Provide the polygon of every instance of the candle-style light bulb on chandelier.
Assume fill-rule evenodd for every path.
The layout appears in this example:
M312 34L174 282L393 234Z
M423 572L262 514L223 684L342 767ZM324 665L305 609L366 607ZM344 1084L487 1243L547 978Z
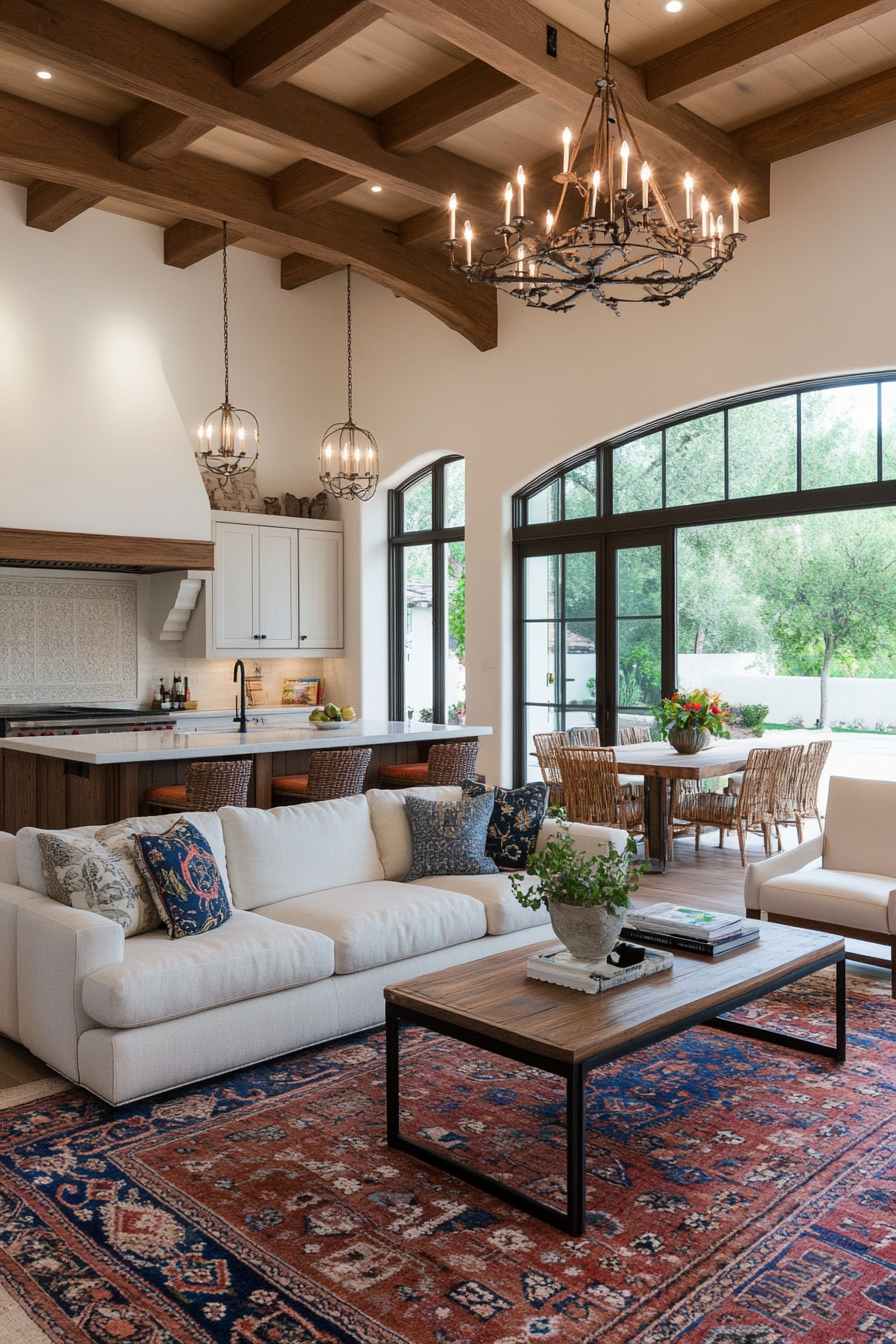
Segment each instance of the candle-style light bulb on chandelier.
M372 497L376 489L379 471L377 444L373 434L355 425L353 419L351 265L346 267L347 287L347 370L348 416L346 422L330 425L321 441L319 473L321 481L326 490L338 498L355 498L363 501Z
M223 336L224 358L224 401L209 414L199 429L199 456L207 470L224 478L225 489L233 477L251 469L259 458L259 429L257 419L251 411L234 408L229 401L229 336L228 313L227 225L223 220Z
M458 200L453 194L449 203L449 235L450 269L473 281L497 286L530 306L555 311L569 311L581 295L588 295L617 312L620 302L647 302L667 306L673 298L682 298L703 281L713 278L733 256L737 243L746 240L740 229L738 191L730 196L730 232L723 214L717 214L704 193L698 220L694 216L695 181L689 172L683 180L684 216L677 219L657 178L670 179L644 158L610 71L610 0L605 0L604 69L576 140L568 128L563 133L562 171L552 179L561 186L556 210L547 212L544 231L536 234L525 210L526 176L522 165L504 192L504 221L495 228L498 244L474 258L472 225L465 221L462 245L457 235ZM582 218L562 232L558 226L570 188L582 198ZM597 112L596 132L589 160L584 147L595 108ZM629 187L629 159L634 155L632 168L640 174L640 192Z

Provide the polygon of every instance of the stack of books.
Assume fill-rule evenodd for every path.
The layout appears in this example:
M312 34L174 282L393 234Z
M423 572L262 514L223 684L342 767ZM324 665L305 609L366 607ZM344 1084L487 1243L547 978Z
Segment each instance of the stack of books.
M564 946L529 956L527 960L527 977L561 985L590 994L601 993L671 968L673 959L669 952L648 950L643 961L628 967L614 966L604 959L597 962L585 962L575 959Z
M639 911L629 910L621 936L628 941L659 948L696 954L714 958L740 949L758 941L761 927L758 921L750 921L734 915L703 911L669 903L659 903Z

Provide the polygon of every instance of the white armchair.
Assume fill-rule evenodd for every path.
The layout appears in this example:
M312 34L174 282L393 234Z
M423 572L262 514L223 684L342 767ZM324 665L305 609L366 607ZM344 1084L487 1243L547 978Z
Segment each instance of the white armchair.
M835 777L831 778L823 835L748 868L745 883L745 905L749 918L759 918L763 911L770 921L825 931L889 946L889 958L852 954L854 959L886 967L891 971L892 996L896 999L896 782Z

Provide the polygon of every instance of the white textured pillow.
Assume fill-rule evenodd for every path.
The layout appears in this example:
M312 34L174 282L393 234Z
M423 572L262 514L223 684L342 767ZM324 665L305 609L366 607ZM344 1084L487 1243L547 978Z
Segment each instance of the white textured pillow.
M125 862L121 856L122 840L116 843L119 855L94 838L43 832L36 837L42 858L43 874L49 897L77 909L86 909L122 925L125 938L156 928L160 922L145 882L136 871L132 856Z
M136 859L133 838L136 834L161 835L170 830L182 817L190 822L207 840L218 868L229 902L234 904L228 878L224 837L221 821L216 812L191 812L182 814L158 814L150 816L129 818L106 826L96 831L95 838L108 846L113 843L125 842L135 868L140 871Z

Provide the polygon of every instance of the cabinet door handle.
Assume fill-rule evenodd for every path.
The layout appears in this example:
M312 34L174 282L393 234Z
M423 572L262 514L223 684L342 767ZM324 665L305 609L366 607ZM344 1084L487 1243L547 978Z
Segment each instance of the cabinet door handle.
M306 635L301 635L300 637L300 641L304 641L309 637Z
M264 640L268 637L265 635L261 635L257 637L262 640Z
M263 637L258 634L256 634L252 637L257 640L258 640L262 638Z

